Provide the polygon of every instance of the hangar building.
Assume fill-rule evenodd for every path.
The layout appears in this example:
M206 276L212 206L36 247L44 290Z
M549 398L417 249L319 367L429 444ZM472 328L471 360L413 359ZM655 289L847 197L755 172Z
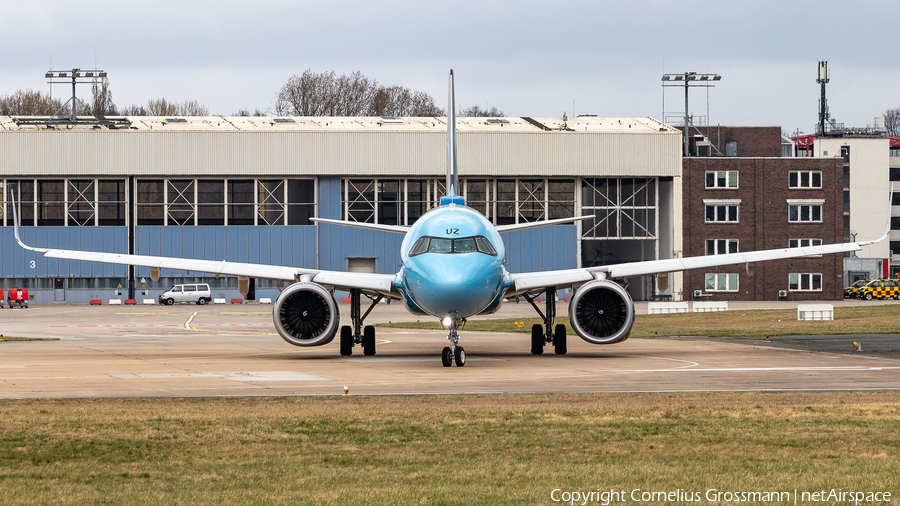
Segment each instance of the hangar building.
M14 190L24 243L34 246L285 265L334 270L358 270L391 273L398 271L401 235L325 224L314 225L310 217L408 225L437 203L445 188L446 118L218 117L128 117L130 125L50 126L36 118L0 117L0 181L4 188L0 232L0 288L28 288L35 303L87 302L91 299L154 298L172 283L209 282L215 297L238 297L237 280L166 268L154 282L148 268L42 258L15 245L10 190ZM503 234L510 272L560 269L619 262L668 258L681 251L681 132L650 118L458 118L459 163L465 200L498 225L585 215L596 217L573 225L554 225ZM630 293L639 301L657 293L652 277L627 280ZM256 280L255 297L276 297L279 286L269 281ZM680 276L674 276L666 293L681 293Z

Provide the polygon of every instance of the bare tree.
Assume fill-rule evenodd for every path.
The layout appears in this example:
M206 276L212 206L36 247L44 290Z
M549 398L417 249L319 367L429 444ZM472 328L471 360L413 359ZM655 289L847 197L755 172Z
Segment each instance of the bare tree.
M17 116L50 116L59 112L64 103L58 98L52 98L48 95L44 95L41 91L27 90L19 90L10 95L0 96L0 115Z
M99 79L95 78L92 84L92 94L91 111L94 116L99 117L119 114L116 107L112 100L112 95L109 86L109 82L108 78L104 77Z
M398 86L385 87L381 86L375 92L369 106L368 116L426 117L443 116L445 112L436 105L434 98L424 92L414 91L404 87Z
M209 112L208 107L200 105L197 100L185 100L185 102L179 105L177 114L181 116L208 116Z
M900 107L889 109L884 112L885 124L885 128L889 136L896 137L900 137Z
M233 114L233 116L246 117L263 117L268 115L262 111L258 107L251 115L249 109L245 109L241 108L238 112Z
M178 115L179 109L179 104L172 102L170 102L164 98L160 98L156 99L152 99L148 101L146 108L149 116L174 116Z
M133 104L119 110L119 114L123 116L146 116L150 115L146 107Z
M504 112L499 110L495 107L488 109L482 109L477 105L473 105L473 106L459 111L458 116L463 117L503 117L505 116Z
M276 115L315 116L436 116L443 115L443 111L435 105L434 98L423 92L415 91L399 86L381 86L374 80L365 77L359 71L346 75L336 76L333 71L320 73L308 69L300 75L293 75L279 92L274 109Z

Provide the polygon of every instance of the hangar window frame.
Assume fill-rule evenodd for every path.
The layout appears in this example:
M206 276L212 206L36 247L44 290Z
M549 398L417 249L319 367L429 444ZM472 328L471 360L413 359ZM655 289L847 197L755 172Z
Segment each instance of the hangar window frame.
M261 226L312 225L310 218L315 217L318 204L318 180L311 177L262 177L254 178L137 178L136 226L231 226L244 225Z
M16 210L22 227L43 226L60 226L71 227L94 226L126 226L125 208L127 204L125 190L128 181L123 178L94 178L74 177L72 178L14 178L0 179L0 188L3 192L0 202L0 226L13 226L12 202L9 197L9 189L16 191Z
M466 205L480 212L495 225L514 224L540 221L577 216L577 180L573 178L545 178L497 179L477 177L459 179L461 194L466 200ZM355 222L410 226L427 211L439 205L440 198L445 195L446 180L442 178L379 178L373 179L341 178L342 219Z
M595 217L582 221L582 239L647 240L658 240L659 228L659 185L657 177L614 177L592 178L583 177L581 181L582 198L580 207L581 215L591 215Z
M739 273L705 273L704 286L706 292L735 292L739 291Z

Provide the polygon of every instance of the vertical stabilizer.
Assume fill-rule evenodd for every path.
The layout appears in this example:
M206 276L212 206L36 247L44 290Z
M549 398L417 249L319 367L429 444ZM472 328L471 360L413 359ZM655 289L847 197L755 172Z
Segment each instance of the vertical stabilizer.
M447 197L455 197L461 194L459 187L458 177L457 154L457 138L456 125L455 102L454 79L453 71L451 68L449 78L449 98L447 123L448 135L447 179L446 184Z

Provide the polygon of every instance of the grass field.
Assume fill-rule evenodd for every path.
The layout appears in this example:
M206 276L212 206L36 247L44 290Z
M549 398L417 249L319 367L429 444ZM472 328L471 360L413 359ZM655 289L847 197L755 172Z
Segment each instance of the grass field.
M186 399L164 400L0 401L0 503L13 504L548 504L553 488L568 491L620 490L669 491L794 491L844 490L892 492L896 505L900 482L900 392L808 394L800 393L529 395L477 396Z
M751 337L783 335L802 335L806 334L825 335L862 333L873 334L900 333L900 305L882 305L866 307L834 307L835 320L831 321L797 321L796 309L784 310L759 310L651 315L636 315L634 327L631 336L640 338L682 336ZM523 319L474 319L466 323L466 329L472 331L529 332L533 324L540 324L541 320L536 317ZM377 325L401 328L421 328L440 329L440 324L435 320L430 319L422 322L401 322ZM566 324L568 334L574 335L567 317L559 317L556 322Z

